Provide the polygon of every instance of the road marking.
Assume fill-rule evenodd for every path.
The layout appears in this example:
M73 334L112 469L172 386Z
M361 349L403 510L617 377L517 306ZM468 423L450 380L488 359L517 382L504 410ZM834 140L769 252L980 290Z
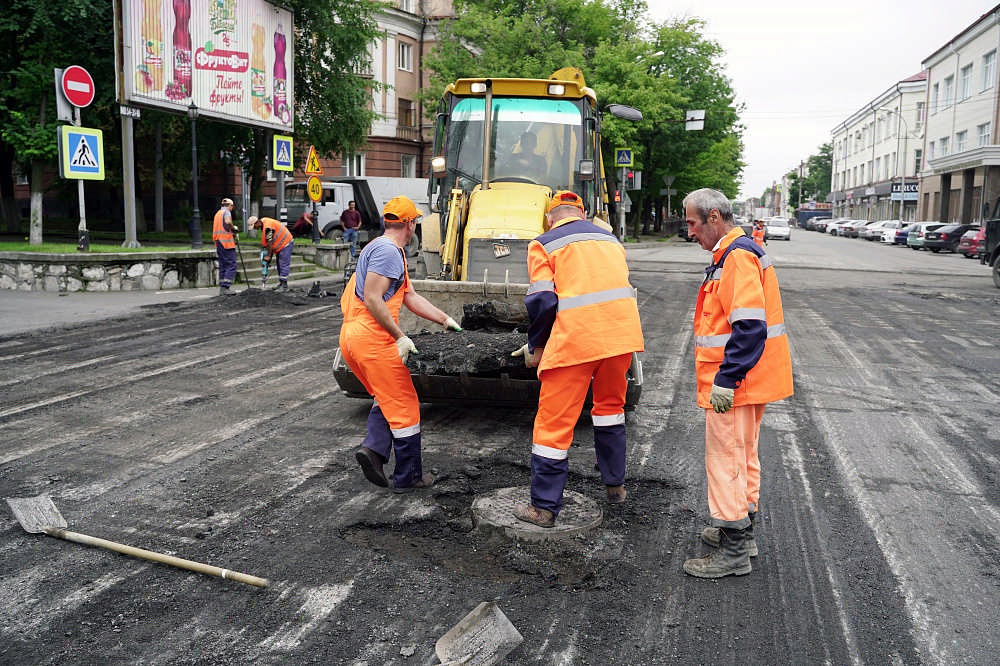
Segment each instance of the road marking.
M296 614L303 619L299 622L286 622L273 634L264 639L259 645L272 651L286 652L295 649L312 632L349 596L354 586L354 579L345 583L303 589L305 599Z

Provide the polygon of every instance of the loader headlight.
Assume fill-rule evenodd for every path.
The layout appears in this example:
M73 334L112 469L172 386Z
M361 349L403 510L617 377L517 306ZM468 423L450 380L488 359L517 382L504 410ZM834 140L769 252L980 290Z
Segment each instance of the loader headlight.
M484 82L474 82L470 84L470 89L472 93L485 93L487 88L486 83Z
M548 84L548 94L555 96L560 96L565 94L565 86L561 84Z
M442 173L446 171L446 158L443 156L438 156L431 159L432 171L436 174Z

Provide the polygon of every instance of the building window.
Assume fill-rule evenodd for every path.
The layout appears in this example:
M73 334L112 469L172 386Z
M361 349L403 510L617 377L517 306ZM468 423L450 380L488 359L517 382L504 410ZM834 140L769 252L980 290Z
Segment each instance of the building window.
M877 179L879 174L881 174L882 168L882 161L880 156L875 159L874 174L873 180Z
M397 122L399 126L412 127L416 126L415 110L415 106L412 100L400 98L398 101L398 113Z
M342 157L342 170L344 176L364 176L364 161L363 154L359 153L345 156Z
M931 108L930 110L932 114L938 113L939 105L939 84L935 83L932 87L931 102Z
M977 126L978 146L985 146L990 144L991 138L991 121Z
M968 64L960 70L960 101L970 97L972 93L972 64Z
M398 61L397 65L399 69L406 71L412 71L412 45L401 42L398 45Z
M415 5L415 0L398 0L398 5L399 9L405 12L411 13L415 13L414 9Z
M985 90L990 88L994 85L996 58L996 50L992 50L984 55L982 61L982 89Z
M950 137L943 137L938 140L939 148L939 152L941 157L947 156L949 153L950 141Z
M918 175L920 171L921 167L922 155L922 149L915 149L915 163L913 175Z
M954 76L952 75L945 78L943 83L944 83L942 94L943 100L942 99L943 108L947 108L953 103L954 87Z
M955 152L958 153L965 151L967 147L967 132L968 131L964 130L955 134Z
M922 128L924 122L924 118L925 106L924 102L916 102L916 117L915 124L913 130L914 132L919 134Z
M406 178L416 178L416 155L404 155L401 156L401 177Z
M15 184L17 185L24 186L29 185L28 173L22 166L19 162L14 164L15 178Z
M928 148L927 155L928 160L932 160L935 159L935 150L936 146L934 141L930 141L928 144Z

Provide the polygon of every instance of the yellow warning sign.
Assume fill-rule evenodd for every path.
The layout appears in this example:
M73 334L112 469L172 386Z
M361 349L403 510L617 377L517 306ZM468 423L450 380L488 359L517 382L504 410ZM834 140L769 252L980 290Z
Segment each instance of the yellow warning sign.
M306 164L305 171L306 175L322 175L323 171L318 159L314 146L310 146L308 157Z
M320 179L315 176L311 176L307 182L307 192L311 201L315 202L319 202L322 196L322 185Z

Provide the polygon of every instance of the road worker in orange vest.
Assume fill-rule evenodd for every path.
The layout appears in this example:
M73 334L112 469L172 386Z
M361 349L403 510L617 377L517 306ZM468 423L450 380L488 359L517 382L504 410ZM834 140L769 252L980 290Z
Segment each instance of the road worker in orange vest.
M214 216L213 227L213 239L217 252L219 276L220 295L230 295L236 293L230 289L237 272L236 248L234 234L239 232L232 219L232 212L235 206L233 200L226 198L222 198L220 208Z
M388 487L390 483L383 470L392 452L396 455L392 478L393 492L401 493L432 486L435 480L432 474L423 472L422 466L419 400L408 369L405 364L409 354L418 352L413 342L399 326L399 313L403 306L418 316L441 325L447 330L462 331L455 320L416 292L409 279L404 249L412 239L420 213L411 200L401 195L390 200L383 209L384 234L368 243L358 257L356 270L345 287L341 300L343 319L339 342L344 360L375 400L367 418L367 435L355 456L366 479L377 486Z
M764 248L766 241L766 231L764 223L762 220L755 220L752 232L752 237L754 241L760 248Z
M288 280L290 273L291 258L294 246L293 236L290 230L279 221L268 217L259 218L252 216L248 221L252 228L261 231L261 245L267 253L262 258L264 262L269 264L272 258L277 257L277 264L279 283L274 289L275 291L288 292Z
M771 260L734 222L730 200L721 192L706 188L689 193L683 202L688 231L713 258L699 292L694 321L695 361L698 405L705 410L705 454L711 526L703 530L701 540L715 549L706 556L686 560L682 566L689 575L706 578L748 574L752 569L750 559L758 553L754 532L760 494L760 465L758 451L760 427L766 404L793 395L790 353L778 283Z
M525 300L530 319L527 344L513 354L523 356L528 367L537 366L541 387L532 440L530 504L516 505L514 514L519 520L543 527L553 527L560 511L568 473L568 454L576 424L591 384L594 393L591 414L597 463L609 503L617 504L625 501L626 430L624 408L627 386L626 376L634 352L644 351L644 342L634 288L630 284L624 248L612 232L587 220L583 200L573 191L557 191L548 202L546 216L547 231L534 239L528 246L529 286Z

